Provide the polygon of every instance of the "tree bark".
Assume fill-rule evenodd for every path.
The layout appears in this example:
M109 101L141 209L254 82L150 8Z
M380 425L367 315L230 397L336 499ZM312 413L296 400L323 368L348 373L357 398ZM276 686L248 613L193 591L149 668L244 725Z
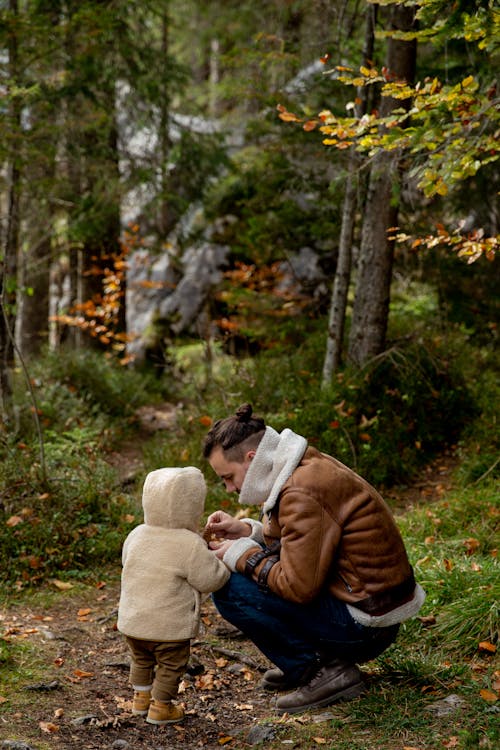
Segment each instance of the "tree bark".
M8 422L12 416L12 397L11 372L14 365L14 351L15 309L17 278L17 265L19 238L20 206L21 160L19 141L15 136L21 132L21 103L18 95L11 93L8 104L10 133L14 135L9 152L7 167L7 216L4 246L0 259L0 391L3 421ZM19 14L18 0L9 0L9 12L14 24L8 36L8 67L10 80L14 86L19 83L18 41L16 20Z
M387 239L387 230L396 223L398 210L397 188L399 181L399 155L388 152L379 152L373 159L363 220L357 280L350 335L348 355L351 362L360 367L370 359L384 350L388 321L394 249L394 243ZM416 54L416 42L399 40L389 37L386 64L387 75L395 79L412 82L414 78ZM397 5L392 8L390 17L392 30L410 31L414 26L414 8ZM386 97L381 102L380 115L384 116L401 103Z
M333 287L328 326L327 343L322 375L322 388L327 388L331 383L333 374L338 368L341 362L348 294L351 276L352 251L357 203L357 174L359 162L356 152L352 150L350 155L344 200L338 258ZM375 26L377 7L373 5L369 5L366 12L365 21L365 34L363 54L363 64L367 65L373 58ZM367 87L361 87L357 93L356 115L360 118L367 110Z

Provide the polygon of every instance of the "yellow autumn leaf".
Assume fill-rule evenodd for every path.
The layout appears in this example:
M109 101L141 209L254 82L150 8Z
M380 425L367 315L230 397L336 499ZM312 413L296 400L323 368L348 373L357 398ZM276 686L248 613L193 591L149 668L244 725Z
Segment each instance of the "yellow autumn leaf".
M313 737L314 742L317 744L326 744L327 740L325 738L321 737Z

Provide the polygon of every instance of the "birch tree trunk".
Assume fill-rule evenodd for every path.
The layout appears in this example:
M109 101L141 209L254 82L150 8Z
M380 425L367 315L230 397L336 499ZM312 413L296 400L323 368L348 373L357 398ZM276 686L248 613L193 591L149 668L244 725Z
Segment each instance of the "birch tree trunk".
M388 320L393 261L394 243L387 239L387 230L396 223L398 210L397 189L400 177L399 170L399 154L380 152L373 158L363 222L355 298L354 302L348 354L350 361L359 367L384 350ZM414 77L416 54L416 42L399 40L389 37L386 68L388 75L395 79L412 82ZM414 26L414 8L396 4L391 10L391 30L410 31ZM401 103L386 97L381 102L380 115L384 116Z

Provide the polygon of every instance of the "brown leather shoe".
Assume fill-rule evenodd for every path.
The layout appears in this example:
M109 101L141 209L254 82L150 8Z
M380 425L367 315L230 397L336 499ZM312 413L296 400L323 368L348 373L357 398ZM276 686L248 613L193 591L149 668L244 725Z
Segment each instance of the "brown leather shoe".
M265 672L259 684L259 686L265 690L272 691L287 691L306 684L316 673L320 665L320 661L315 661L304 667L301 675L294 677L287 676L280 668L271 668Z
M356 665L336 660L321 667L307 684L288 694L278 698L276 702L276 710L280 713L288 713L292 714L306 711L312 708L319 708L341 700L350 700L360 695L365 690L360 671Z
M259 686L265 690L270 691L286 691L295 688L302 683L296 680L294 681L290 680L279 668L274 668L266 671L261 680Z

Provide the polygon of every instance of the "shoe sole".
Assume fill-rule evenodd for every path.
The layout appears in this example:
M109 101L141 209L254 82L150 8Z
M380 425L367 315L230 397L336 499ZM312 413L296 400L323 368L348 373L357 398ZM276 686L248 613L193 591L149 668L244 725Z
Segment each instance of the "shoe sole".
M133 715L140 716L146 716L148 712L148 710L143 710L133 709L132 712Z
M334 695L309 704L293 707L283 708L276 706L276 711L280 714L291 714L302 713L312 709L325 707L339 701L344 701L353 699L365 692L365 685L360 683L349 687L339 692Z
M178 723L183 721L183 717L181 717L177 719L163 720L159 720L148 718L146 718L146 722L155 725L161 726L169 724L173 724Z

